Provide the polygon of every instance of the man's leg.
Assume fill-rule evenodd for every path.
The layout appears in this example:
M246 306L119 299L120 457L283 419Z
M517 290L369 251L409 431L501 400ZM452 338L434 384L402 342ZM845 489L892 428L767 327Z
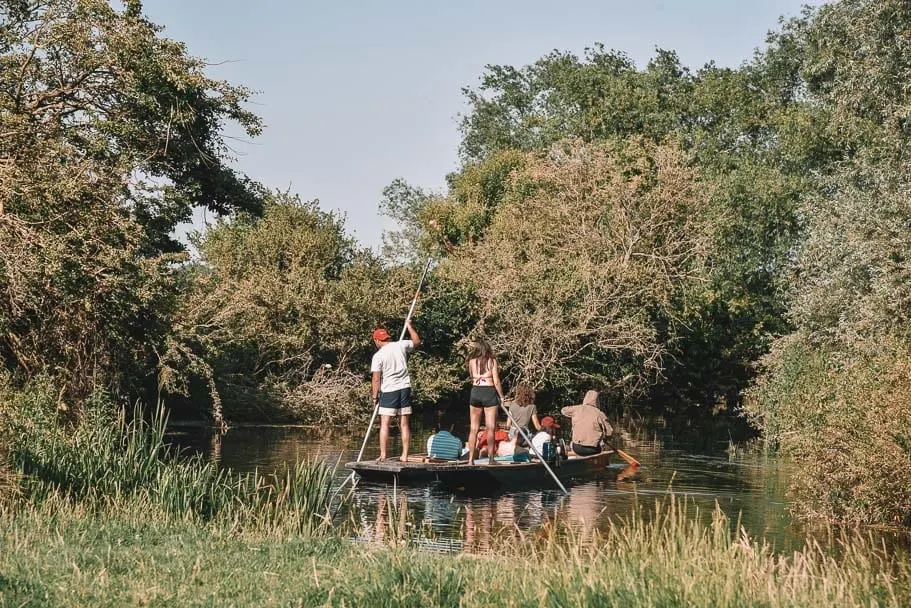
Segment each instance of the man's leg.
M407 462L408 455L410 444L410 432L409 421L410 415L405 414L400 417L400 427L402 446L402 451L401 462Z
M380 431L379 435L380 449L379 461L385 460L387 456L387 448L389 433L389 427L391 419L391 416L385 415L381 415Z

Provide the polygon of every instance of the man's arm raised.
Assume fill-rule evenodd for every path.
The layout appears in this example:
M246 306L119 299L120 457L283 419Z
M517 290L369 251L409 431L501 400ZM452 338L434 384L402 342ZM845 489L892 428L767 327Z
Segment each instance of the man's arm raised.
M421 339L419 335L412 325L411 319L408 319L405 326L408 332L414 347L417 348L421 343Z

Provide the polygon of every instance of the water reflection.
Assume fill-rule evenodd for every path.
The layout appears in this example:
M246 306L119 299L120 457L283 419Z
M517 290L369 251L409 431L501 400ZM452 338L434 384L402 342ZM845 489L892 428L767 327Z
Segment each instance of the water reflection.
M364 529L371 541L382 545L397 544L409 539L408 526L408 509L407 496L405 492L390 495L380 492L377 499L375 524Z
M775 459L750 454L728 459L726 441L708 442L704 438L692 449L660 427L626 439L625 449L641 462L640 468L629 468L623 461L613 466L604 478L572 486L568 498L553 488L546 487L489 498L466 498L432 487L404 487L359 483L354 498L362 542L391 542L410 536L432 550L486 552L497 544L559 523L585 538L595 531L605 531L611 520L638 512L647 515L656 501L667 500L671 493L687 496L693 507L689 512L709 523L716 502L728 516L734 526L739 521L751 535L765 538L780 551L790 551L803 546L805 532L791 524L785 497L787 470ZM222 466L241 471L275 471L306 458L319 458L333 465L355 459L361 437L317 429L286 427L235 427L223 436L201 434L187 429L176 429L169 435L175 443L202 453ZM414 446L423 446L429 433L414 429ZM339 466L336 479L339 485L349 472ZM376 457L375 448L375 439L364 458Z

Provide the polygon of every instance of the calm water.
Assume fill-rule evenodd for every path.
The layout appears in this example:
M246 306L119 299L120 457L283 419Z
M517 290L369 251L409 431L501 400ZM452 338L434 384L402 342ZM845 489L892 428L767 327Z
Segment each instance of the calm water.
M704 433L690 433L683 437L657 424L638 431L635 438L627 437L622 447L643 464L633 477L623 478L627 472L622 462L614 466L604 478L571 486L569 497L551 488L541 488L489 498L466 498L432 487L396 487L359 482L354 498L364 540L376 540L401 529L433 549L483 551L509 531L519 535L556 521L580 531L606 527L610 521L640 510L647 515L657 501L668 501L671 494L687 497L689 515L709 521L716 504L735 522L739 521L752 536L766 538L778 551L790 551L803 545L806 533L791 522L786 506L787 467L775 459L753 454L728 455L728 439L715 439ZM256 427L234 427L223 436L206 436L194 431L174 430L171 439L237 471L276 471L307 457L342 464L355 459L363 436L324 432L296 427ZM423 451L429 431L414 430L412 451ZM376 430L364 458L377 456ZM336 482L340 483L349 473L339 466ZM392 437L391 455L398 449L397 437Z

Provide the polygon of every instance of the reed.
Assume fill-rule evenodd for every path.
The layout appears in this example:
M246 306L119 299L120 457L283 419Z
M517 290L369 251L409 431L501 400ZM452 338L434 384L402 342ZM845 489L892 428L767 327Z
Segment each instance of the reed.
M179 454L165 442L166 417L159 411L147 421L138 408L129 417L119 412L100 396L86 404L82 420L75 426L61 425L39 386L35 393L15 395L4 403L0 434L7 438L4 454L24 498L36 504L64 499L106 513L135 501L182 519L193 521L219 520L234 529L280 530L313 532L329 524L332 502L331 487L334 469L318 461L303 461L283 472L266 475L256 472L239 474L227 469L221 469L197 455Z

